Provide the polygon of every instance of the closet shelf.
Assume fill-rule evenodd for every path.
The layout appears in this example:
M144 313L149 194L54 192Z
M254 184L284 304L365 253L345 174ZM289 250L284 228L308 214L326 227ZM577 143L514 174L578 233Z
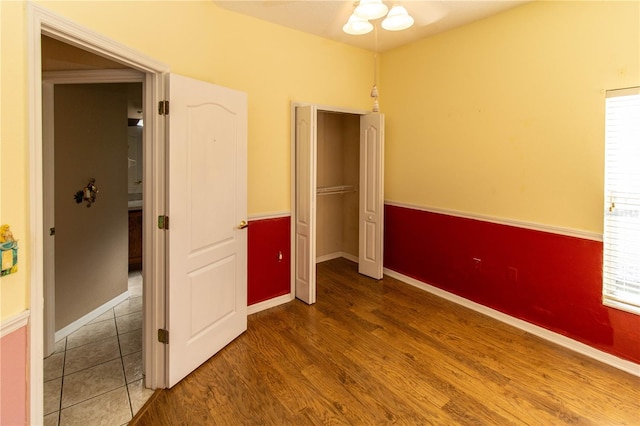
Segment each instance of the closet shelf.
M317 187L317 195L325 195L342 194L354 192L356 191L354 185L337 185L339 186Z

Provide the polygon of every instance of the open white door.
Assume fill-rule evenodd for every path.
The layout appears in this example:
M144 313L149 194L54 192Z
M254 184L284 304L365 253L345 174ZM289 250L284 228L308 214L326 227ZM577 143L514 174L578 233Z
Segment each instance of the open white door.
M360 117L360 199L359 240L359 273L379 280L383 277L384 189L384 161L384 115L377 113L370 113Z
M54 85L45 81L42 86L42 160L43 176L42 182L43 188L43 224L44 234L42 238L43 244L43 278L44 300L44 341L44 356L48 357L54 352L55 340L55 213L55 185L54 154Z
M295 137L296 173L295 179L296 187L295 260L295 279L296 297L310 305L316 302L316 248L315 244L316 222L316 151L317 147L316 130L316 108L312 106L296 107L296 133Z
M169 152L169 213L170 223L168 238L169 271L167 328L169 332L168 353L168 387L174 385L243 332L247 326L247 232L246 228L247 190L247 97L244 93L177 75L170 75Z

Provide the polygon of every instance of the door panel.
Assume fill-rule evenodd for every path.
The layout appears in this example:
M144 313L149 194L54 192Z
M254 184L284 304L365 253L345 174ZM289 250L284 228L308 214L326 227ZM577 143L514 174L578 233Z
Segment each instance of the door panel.
M360 204L359 247L359 272L376 279L381 279L383 275L383 226L384 196L383 190L384 178L383 162L384 144L384 115L376 113L361 115L360 132Z
M295 275L296 297L309 304L315 303L316 297L315 239L316 213L316 151L317 147L316 136L316 108L312 106L296 107L296 144L295 148L296 156L296 188L295 259Z
M168 386L172 386L246 330L247 318L247 231L238 225L246 219L247 96L243 93L177 75L170 75L169 154L169 208L170 226L168 238L169 263L168 320L169 339Z

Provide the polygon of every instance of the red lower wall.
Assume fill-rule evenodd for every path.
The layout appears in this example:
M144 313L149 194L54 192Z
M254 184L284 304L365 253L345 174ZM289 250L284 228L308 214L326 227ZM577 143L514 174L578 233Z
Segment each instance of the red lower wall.
M27 357L27 327L25 326L4 336L0 340L0 425L23 425L27 424Z
M603 351L640 364L640 316L603 306L601 300L603 246L601 242L538 231L401 207L385 205L384 264L387 268L568 337Z
M290 293L290 217L257 220L249 221L248 234L248 306L253 304Z

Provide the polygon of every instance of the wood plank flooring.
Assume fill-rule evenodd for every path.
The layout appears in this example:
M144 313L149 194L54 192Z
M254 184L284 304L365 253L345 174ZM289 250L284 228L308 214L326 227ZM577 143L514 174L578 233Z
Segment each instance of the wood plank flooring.
M640 425L640 379L388 277L377 281L359 275L355 264L342 258L318 265L317 303L310 307L297 300L250 316L246 332L170 390L158 391L132 421L130 425L322 425L329 424L374 425L380 424L433 425Z

